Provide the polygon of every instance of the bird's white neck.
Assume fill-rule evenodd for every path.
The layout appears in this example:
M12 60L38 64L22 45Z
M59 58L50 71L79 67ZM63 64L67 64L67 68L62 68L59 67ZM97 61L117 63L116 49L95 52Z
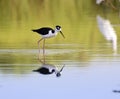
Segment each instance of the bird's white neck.
M59 31L59 29L58 31L55 27L55 30L54 34L57 35Z

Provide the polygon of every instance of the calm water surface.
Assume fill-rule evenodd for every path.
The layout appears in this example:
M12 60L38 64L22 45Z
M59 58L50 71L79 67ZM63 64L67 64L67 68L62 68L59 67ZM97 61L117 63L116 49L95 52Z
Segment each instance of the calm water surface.
M70 99L74 98L91 99L120 99L120 48L119 44L120 40L120 36L119 31L120 31L119 22L119 11L115 11L109 6L107 7L104 5L98 7L92 0L90 0L86 7L85 4L86 4L84 0L78 1L73 0L69 0L68 5L64 5L67 3L63 0L52 0L52 2L45 0L34 0L35 2L28 0L25 1L23 0L12 2L5 3L5 0L0 0L2 1L0 5L1 9L2 9L0 19L0 82L0 96L3 99L33 99L37 98L52 99ZM65 66L61 73L61 77L56 77L55 73L48 75L44 75L33 71L43 66L43 63L38 60L38 53L37 42L40 38L38 34L31 32L31 29L40 27L44 26L48 26L55 27L53 26L59 23L62 27L62 30L66 38L64 39L59 35L46 41L46 49L45 64L52 65L56 67L59 71L64 64ZM110 33L113 33L113 38L109 42ZM41 52L41 56L42 62L44 59L42 56L42 50ZM115 34L117 38L116 43L115 43ZM120 5L115 3L117 8ZM17 5L12 7L12 4ZM109 33L109 30L113 32ZM71 11L68 9L72 8ZM6 7L3 6L6 4ZM54 8L58 7L58 9Z

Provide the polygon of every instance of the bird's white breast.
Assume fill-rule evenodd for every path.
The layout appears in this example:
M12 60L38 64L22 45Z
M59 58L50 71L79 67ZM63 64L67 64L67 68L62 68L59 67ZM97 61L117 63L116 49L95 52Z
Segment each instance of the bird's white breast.
M52 33L51 29L48 33L49 34L43 35L41 36L44 38L50 38L56 36L58 34L56 32Z

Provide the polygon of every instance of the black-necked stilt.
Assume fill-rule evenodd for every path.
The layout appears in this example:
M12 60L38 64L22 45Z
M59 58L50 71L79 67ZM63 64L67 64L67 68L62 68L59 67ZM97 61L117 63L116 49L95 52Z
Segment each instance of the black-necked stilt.
M47 75L55 73L56 75L56 77L60 77L61 75L62 69L63 71L64 65L59 71L54 65L48 64L43 64L39 69L35 70L32 71L39 72L41 74Z
M61 31L61 26L58 25L54 28L56 29L53 29L49 27L45 27L38 29L34 29L31 31L36 32L42 36L42 38L38 41L39 55L39 59L40 57L40 41L44 40L43 43L43 56L45 53L44 49L45 47L45 40L46 38L50 38L56 36L58 33L59 31L64 38L66 37L64 35Z

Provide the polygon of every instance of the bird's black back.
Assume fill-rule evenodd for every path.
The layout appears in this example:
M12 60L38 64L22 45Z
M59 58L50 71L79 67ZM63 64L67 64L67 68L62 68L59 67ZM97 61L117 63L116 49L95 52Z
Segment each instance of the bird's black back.
M36 32L42 35L44 35L49 34L47 33L51 30L53 34L54 32L55 31L51 28L47 27L43 27L43 28L31 30L34 32Z
M42 67L36 70L32 70L35 72L38 72L42 74L51 74L55 71L53 70L50 72L48 68Z

